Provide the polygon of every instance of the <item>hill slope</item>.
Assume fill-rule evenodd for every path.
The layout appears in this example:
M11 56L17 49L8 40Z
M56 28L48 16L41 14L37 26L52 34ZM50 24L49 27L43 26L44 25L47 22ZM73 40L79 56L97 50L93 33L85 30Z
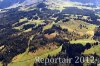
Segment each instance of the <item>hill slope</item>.
M30 60L29 59L33 57L39 56L43 56L43 58L48 56L51 54L55 55L56 51L57 53L57 55L52 57L62 57L66 58L66 56L70 57L81 56L87 56L92 55L94 56L96 52L98 57L99 56L100 56L98 52L99 50L99 37L100 39L99 33L100 19L100 11L99 13L100 8L99 7L85 6L75 2L67 2L60 0L55 0L31 1L28 0L30 5L26 5L19 7L9 9L5 9L0 11L0 65L7 66L18 66L21 64L23 65L21 66L26 66L26 64L32 66L35 64L33 63L34 59ZM24 61L25 59L25 62L20 63L19 61ZM94 48L98 47L95 52ZM93 52L89 52L89 50L93 50ZM75 66L76 66L74 63L71 63ZM26 1L20 3L22 3L24 2L25 5ZM67 51L64 53L65 49ZM62 66L67 66L66 64ZM81 66L82 65L77 65L77 66ZM39 64L37 63L37 65L41 65ZM52 63L51 66L53 66ZM88 52L87 54L85 53ZM17 63L12 63L15 62Z

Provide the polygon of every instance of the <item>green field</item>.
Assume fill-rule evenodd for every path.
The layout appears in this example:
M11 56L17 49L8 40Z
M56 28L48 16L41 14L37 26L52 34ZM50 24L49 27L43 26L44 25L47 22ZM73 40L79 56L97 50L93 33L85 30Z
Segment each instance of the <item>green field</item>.
M92 36L94 35L94 29L98 26L91 24L87 23L83 21L77 20L70 20L70 21L63 23L62 22L58 23L63 29L68 29L69 32L73 32L73 31L81 35L88 34ZM81 28L80 29L80 25L85 26Z
M92 54L96 53L99 57L100 55L100 45L96 45L98 46L93 46L89 49L84 51L83 54L86 55ZM82 39L82 40L70 41L71 44L75 44L80 43L83 45L86 45L86 43L94 43L98 41L87 39Z
M36 26L41 25L39 24L43 23L44 20L27 20L27 23L25 23L19 26L15 27L14 25L16 25L26 20L28 18L23 18L25 19L20 19L19 22L18 22L14 24L13 23L14 29L16 29L20 30L24 27L23 26L30 24L36 24Z
M52 28L52 26L56 23L54 22L52 23L47 25L43 27L43 31L48 29Z
M61 45L59 48L51 51L45 52L47 53L40 54L34 57L35 56L31 57L33 56L28 56L28 54L26 53L22 54L24 55L21 60L18 60L20 61L10 63L8 66L33 66L34 62L35 62L35 58L38 57L43 58L47 58L48 55L53 56L57 55L60 51L61 51L62 47ZM30 59L27 59L28 58Z
M86 45L86 43L95 43L96 41L95 40L87 39L82 39L78 40L74 41L74 40L69 42L72 44L75 44L80 43L84 45Z
M0 66L2 66L2 63L0 63Z
M99 57L100 55L100 45L96 45L98 46L95 46L87 50L85 50L85 52L83 54L87 55L96 53Z

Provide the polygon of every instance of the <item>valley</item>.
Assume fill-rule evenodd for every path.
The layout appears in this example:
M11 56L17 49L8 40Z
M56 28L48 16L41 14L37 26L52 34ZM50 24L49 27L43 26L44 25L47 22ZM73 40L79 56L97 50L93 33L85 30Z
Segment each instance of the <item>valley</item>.
M65 64L65 63L60 65L56 63L56 64L49 63L46 65L43 63L41 63L35 62L35 57L48 58L59 58L57 57L65 58L69 57L70 58L74 58L75 56L79 56L79 57L83 56L85 57L89 56L100 57L100 51L99 53L100 47L100 10L99 6L95 7L91 6L81 5L80 3L72 2L67 2L59 0L55 1L50 0L44 1L46 0L42 1L39 1L39 3L23 6L18 7L9 9L5 9L1 11L0 12L0 66L96 66L97 64L96 63L92 63L88 64L84 62L85 63L77 63L79 64L74 63L75 59L73 59L71 64Z

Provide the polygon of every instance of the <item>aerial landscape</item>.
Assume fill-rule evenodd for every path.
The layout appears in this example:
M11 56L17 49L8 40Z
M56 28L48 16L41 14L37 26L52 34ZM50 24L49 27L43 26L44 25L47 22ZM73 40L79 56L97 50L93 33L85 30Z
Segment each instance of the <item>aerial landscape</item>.
M0 0L0 66L100 66L100 0Z

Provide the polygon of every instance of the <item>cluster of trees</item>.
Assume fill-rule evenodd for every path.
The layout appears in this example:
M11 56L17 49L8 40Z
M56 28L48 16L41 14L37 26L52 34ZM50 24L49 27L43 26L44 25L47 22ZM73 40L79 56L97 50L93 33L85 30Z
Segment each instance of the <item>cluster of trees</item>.
M28 30L26 29L33 28L36 26L33 24L27 24L29 25L24 25L23 29Z
M99 42L100 40L100 25L96 30L94 35L94 39L98 40Z
M4 45L4 47L1 51L0 49L0 61L1 61L5 64L3 65L7 64L6 65L11 62L12 58L19 54L23 53L23 51L24 53L26 49L28 45L27 46L28 41L25 37L24 39L21 35L21 37L11 38L7 39L1 43L5 44ZM13 40L13 41L12 42L12 40Z
M98 25L100 25L100 23L96 20L99 19L100 18L100 16L99 18L96 14L95 16L95 12L91 10L85 9L79 9L76 7L69 7L65 9L61 12L64 14L68 14L79 15L83 15L78 17L77 16L77 20L81 20L86 22ZM89 16L90 18L85 20L86 19L82 19L83 16ZM89 19L93 20L91 21L89 21Z
M60 34L58 35L64 38L68 38L70 40L85 39L86 39L90 37L91 36L86 34L82 36L81 36L75 32L69 32L68 29L62 29L60 25L53 25L52 28L48 29L44 31L44 34L50 34L56 32L58 32ZM84 28L83 27L87 28L87 27L83 25L82 24L80 28Z
M48 63L45 65L45 63L40 63L38 62L33 65L37 66L84 66L84 62L83 64L80 60L79 63L75 63L77 59L77 58L74 57L81 57L79 58L84 57L86 56L82 54L86 49L90 49L92 47L90 43L87 43L84 47L83 45L79 43L80 44L71 44L68 42L64 42L63 40L59 40L62 41L63 46L62 50L58 55L54 56L50 57L52 56L48 56L49 60L51 58L66 58L66 60L69 56L69 58L73 58L71 62L71 63L58 63L60 62L54 63ZM94 63L90 63L90 65L88 66L95 66L98 64ZM98 57L98 56L97 54L96 56L96 52L94 55L91 56ZM83 60L85 59L80 59ZM61 61L63 62L63 60Z
M31 28L33 29L32 32L28 33L22 33L22 34L18 36L17 34L18 30L12 29L12 24L19 21L20 19L25 17L29 19L29 20L31 19L38 20L39 18L46 21L44 22L47 23L46 19L47 20L49 20L53 21L49 18L53 17L51 18L58 18L54 21L56 22L63 21L61 22L66 22L70 20L71 19L65 18L71 16L71 15L66 16L66 15L63 14L70 14L90 16L90 17L94 22L98 18L95 14L94 16L94 12L90 10L81 10L77 8L67 8L60 13L58 10L51 10L46 8L45 9L46 5L42 3L37 6L38 8L34 10L30 11L22 12L24 11L18 11L18 9L12 10L7 11L9 12L4 13L5 17L0 18L0 24L2 24L4 25L0 25L0 29L5 28L6 28L5 30L1 31L0 32L0 46L4 45L4 46L3 50L0 50L0 61L2 61L6 64L3 65L5 65L10 62L11 62L12 58L21 53L25 52L26 48L27 50L29 37L30 36L34 34L35 37L32 40L29 46L29 52L34 52L37 48L41 46L45 46L47 44L52 42L56 42L57 44L62 45L63 43L63 47L62 51L63 53L65 49L67 54L64 55L64 57L68 56L70 57L81 56L81 53L86 49L92 48L91 47L90 43L87 43L84 47L82 44L72 45L71 45L69 41L70 40L74 40L82 38L88 38L88 35L84 35L83 37L80 37L80 35L75 33L75 32L70 33L67 29L62 29L61 26L57 25L53 25L52 28L48 29L43 32L42 33L43 27L43 25L39 25L35 27L35 24L32 24L24 25L23 29L27 30L27 29ZM48 39L44 37L44 34L50 34L55 32L58 32L59 34L59 35L52 39ZM96 38L99 37L98 39L100 39L100 32L99 28L96 32L94 37ZM27 21L26 21L19 23L15 25L16 27L21 25L25 23L27 23ZM82 28L83 27L87 27L82 25L81 25L78 27ZM59 54L55 57L57 57L61 56L61 54ZM65 40L64 38L67 37L69 40ZM16 36L11 36L14 34L16 34ZM83 65L84 64L79 64L79 66ZM95 45L98 45L98 43L95 43ZM97 24L96 21L95 23ZM75 65L74 62L73 64ZM58 65L57 63L56 66Z
M28 47L28 44L30 36L34 34L34 35L37 34L43 30L40 29L41 25L40 28L38 25L37 27L33 29L36 29L31 32L27 33L20 33L22 34L18 35L17 34L21 32L14 29L8 28L10 29L3 30L2 34L1 32L0 34L0 38L1 38L0 42L0 46L5 46L1 49L0 50L0 61L4 63L3 64L4 66L8 66L6 65L11 62L12 58L19 54L23 53L24 52L25 52ZM35 27L34 26L33 24L29 25L31 24L27 25L26 26L25 24L24 29L27 29L31 27ZM30 45L30 50L34 50L38 48L32 47ZM15 35L13 35L14 33Z
M18 8L9 10L9 11L3 14L5 17L0 18L0 22L1 20L0 24L12 24L19 21L20 19L25 17L29 19L30 20L31 19L38 20L39 18L43 20L48 20L46 19L50 20L50 18L58 18L54 21L56 22L63 21L61 22L66 22L70 20L71 15L82 15L83 16L78 16L77 19L77 20L81 20L94 24L100 24L98 21L97 23L97 19L100 18L100 17L99 17L94 14L96 13L91 10L85 9L82 10L75 7L70 7L66 8L61 12L58 10L53 10L46 8L46 5L42 3L40 3L40 4L36 6L39 8L29 11L24 12L26 11L18 11ZM93 20L91 21L93 22L88 21L88 19L87 20L81 19L79 19L83 17L84 16L89 16L90 18L89 19ZM70 14L68 15L63 15L65 14ZM24 23L24 22L20 24L18 25L20 25ZM69 18L66 18L67 17Z
M100 36L100 26L99 26L96 31L95 34L95 36Z

